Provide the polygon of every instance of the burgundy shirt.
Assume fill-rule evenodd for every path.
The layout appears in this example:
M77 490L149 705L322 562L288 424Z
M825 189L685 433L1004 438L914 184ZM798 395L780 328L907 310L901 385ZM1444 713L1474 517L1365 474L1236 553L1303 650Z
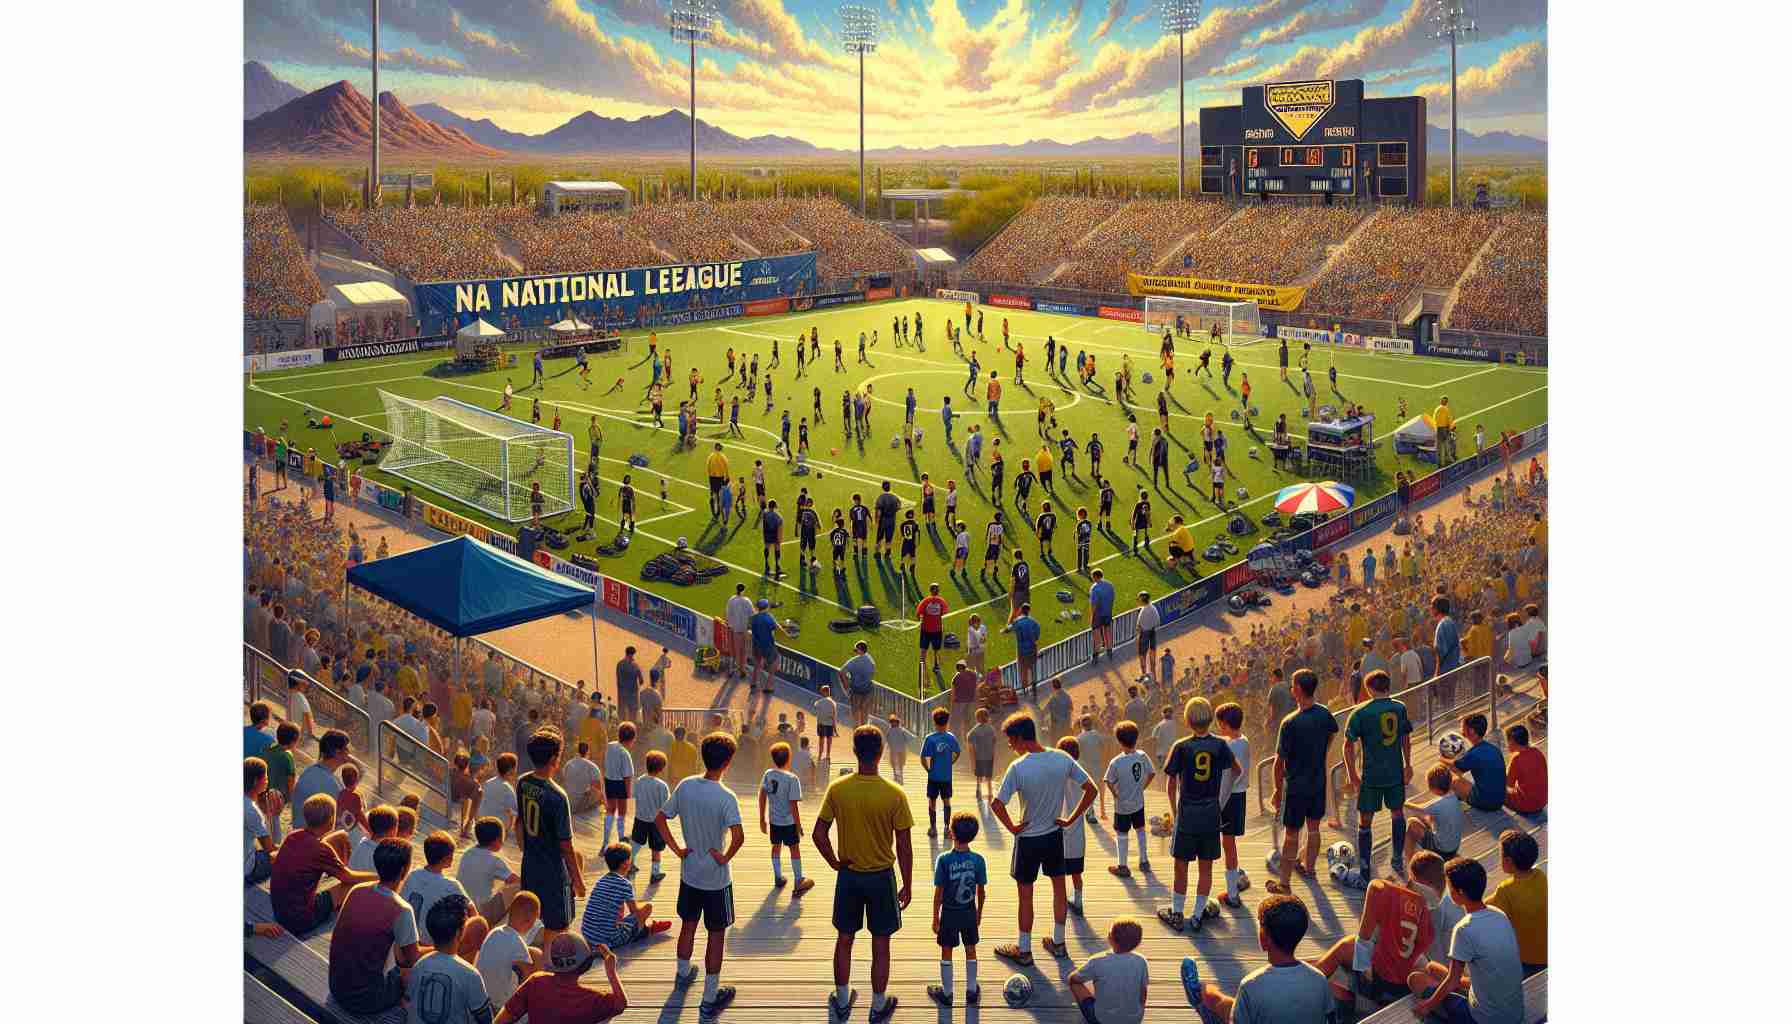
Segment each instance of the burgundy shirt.
M270 893L273 910L277 921L290 931L305 931L313 925L312 905L323 875L346 869L335 850L309 831L302 829L289 834L273 858Z

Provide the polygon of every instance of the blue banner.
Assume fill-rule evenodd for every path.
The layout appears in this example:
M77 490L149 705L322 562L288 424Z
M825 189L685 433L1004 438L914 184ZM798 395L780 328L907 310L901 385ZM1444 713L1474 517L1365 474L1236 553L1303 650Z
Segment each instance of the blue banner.
M1054 302L1042 300L1035 300L1034 307L1037 311L1070 315L1089 316L1097 315L1095 307Z
M1396 508L1397 496L1390 494L1375 499L1353 510L1350 516L1353 532L1360 531L1381 520L1392 516Z
M848 698L839 683L839 669L821 662L807 655L778 644L773 673L779 678L817 694L823 685L833 686L835 690L833 697L843 702Z
M648 314L645 318L647 326L673 326L692 323L735 318L744 316L745 306L737 303L686 310L676 310Z
M631 587L629 596L630 612L633 616L693 643L697 637L695 614L688 609L644 591Z
M1211 576L1156 601L1161 623L1165 625L1216 601L1221 597L1220 580L1218 576Z
M862 302L865 301L865 293L858 291L836 293L793 299L792 310L803 311Z
M426 334L453 331L481 317L503 328L546 326L569 316L634 324L667 324L714 318L694 315L698 311L811 292L817 287L816 252L732 261L484 280L426 283L415 286L417 313Z

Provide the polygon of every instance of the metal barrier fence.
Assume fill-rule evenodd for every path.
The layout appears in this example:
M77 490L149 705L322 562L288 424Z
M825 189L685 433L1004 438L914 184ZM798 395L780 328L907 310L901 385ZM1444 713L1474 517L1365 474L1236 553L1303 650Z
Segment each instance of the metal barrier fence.
M1499 735L1497 678L1491 658L1481 657L1390 696L1405 703L1416 734L1420 731L1422 720L1425 742L1433 743L1440 731L1448 731L1449 724L1478 710L1489 716L1488 739L1497 744ZM1327 777L1328 797L1334 816L1339 816L1355 805L1344 799L1343 781L1347 776L1342 756L1330 766ZM1259 813L1268 814L1275 810L1268 803L1273 785L1274 755L1260 759L1256 765L1257 805ZM1346 730L1350 716L1362 705L1354 704L1333 713L1341 735ZM1342 754L1342 740L1336 749Z
M382 721L379 726L380 743L377 752L376 781L380 791L384 792L389 771L394 786L402 790L422 790L418 794L426 805L431 804L431 798L438 798L444 822L452 822L454 818L450 797L450 762L443 756L419 742L388 721Z
M272 656L244 642L244 705L260 700L265 701L273 707L275 721L291 721L289 677L296 675L307 680L307 695L313 719L320 731L333 728L342 730L349 738L350 757L364 766L373 767L372 728L368 713L301 670L284 668ZM314 736L301 738L316 740Z

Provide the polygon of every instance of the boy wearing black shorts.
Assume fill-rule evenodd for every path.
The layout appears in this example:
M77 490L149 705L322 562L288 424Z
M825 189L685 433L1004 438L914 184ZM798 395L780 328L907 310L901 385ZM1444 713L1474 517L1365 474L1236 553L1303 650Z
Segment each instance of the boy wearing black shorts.
M1090 548L1093 530L1093 526L1086 508L1079 506L1076 512L1075 534L1076 548L1076 568L1078 572L1088 573L1090 568Z
M986 861L968 847L980 830L976 816L968 812L960 812L952 817L949 825L954 847L936 860L934 875L935 893L933 904L934 930L941 948L941 984L928 986L928 995L943 1006L952 1007L953 975L952 950L962 944L965 950L966 970L965 1005L974 1007L981 1000L976 952L988 881Z
M915 512L912 508L905 511L903 520L899 526L900 542L899 559L903 572L910 573L914 572L917 553L917 542L919 526L915 518Z
M1296 852L1301 826L1306 828L1306 846L1298 870L1303 877L1314 878L1320 843L1320 825L1326 814L1326 781L1329 745L1338 728L1330 709L1314 701L1320 680L1314 670L1303 668L1295 671L1291 681L1297 709L1282 720L1278 730L1272 803L1280 808L1283 831L1279 877L1266 883L1267 892L1277 895L1289 895L1288 875L1296 869Z
M847 512L851 525L851 533L855 557L862 558L866 554L871 511L864 503L861 495L855 492L852 496L852 503Z
M1055 561L1052 550L1052 541L1057 525L1057 518L1050 501L1044 501L1042 505L1042 510L1036 520L1035 525L1040 545L1042 560L1049 562Z
M632 533L636 530L635 513L635 489L631 486L631 475L625 474L617 493L619 506L619 529L625 527Z
M1195 908L1190 926L1198 933L1205 918L1218 916L1218 906L1210 901L1213 862L1221 857L1222 790L1229 790L1230 782L1224 775L1236 765L1229 744L1209 733L1214 718L1211 704L1204 697L1193 697L1184 708L1184 721L1193 734L1178 741L1171 749L1164 766L1171 802L1175 809L1175 832L1171 851L1175 862L1172 906L1158 909L1158 917L1175 932L1183 932L1189 860L1198 860Z
M1099 498L1098 513L1103 529L1111 531L1112 527L1111 520L1116 494L1111 480L1103 479Z
M534 894L541 903L542 942L548 942L572 926L575 897L582 898L587 894L579 857L573 846L569 798L554 778L560 768L562 741L557 732L542 730L531 736L525 746L534 769L517 782L518 817L522 844L521 889Z
M666 875L661 869L661 855L667 844L654 825L655 818L670 797L670 791L662 776L667 766L667 757L663 752L656 750L648 753L644 760L646 775L635 781L634 788L634 823L629 837L631 872L638 870L638 854L644 845L651 850L651 863L650 884L659 883Z
M1144 804L1145 795L1156 772L1149 756L1135 749L1140 735L1138 725L1130 719L1121 722L1115 727L1114 735L1122 751L1110 761L1103 774L1103 783L1114 795L1114 827L1116 835L1117 863L1108 866L1108 872L1118 877L1130 877L1131 869L1126 866L1130 833L1137 832L1139 841L1138 862L1140 872L1149 871Z
M846 547L849 535L845 525L844 516L842 510L836 509L833 514L833 524L829 534L831 549L833 568L835 575L841 575L844 571L841 564L845 557Z
M814 555L817 544L817 535L820 523L819 516L811 504L802 504L797 513L799 532L799 567L818 571L819 564Z
M710 1024L735 995L734 987L719 985L727 930L735 920L730 862L742 847L745 837L736 796L720 781L738 749L735 738L719 730L704 737L699 750L705 773L684 779L655 818L656 829L682 865L676 912L680 921L674 984L681 989L695 981L698 973L691 961L699 922L707 931L703 990L698 1020ZM673 838L670 819L682 818L683 844Z
M761 834L769 834L775 887L781 888L785 883L780 856L782 848L788 847L795 884L792 896L801 896L814 887L814 879L804 877L800 857L800 812L797 804L802 798L801 780L788 769L792 753L789 743L780 741L769 748L772 766L762 774L758 803Z

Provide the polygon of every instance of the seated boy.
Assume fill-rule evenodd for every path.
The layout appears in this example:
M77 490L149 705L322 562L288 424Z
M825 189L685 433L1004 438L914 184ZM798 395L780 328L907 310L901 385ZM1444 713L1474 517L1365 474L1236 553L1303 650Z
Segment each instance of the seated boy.
M1487 741L1488 720L1485 715L1477 713L1466 716L1462 722L1462 734L1471 746L1467 751L1447 765L1460 776L1453 780L1453 788L1457 796L1475 809L1488 812L1502 811L1506 796L1506 772L1504 759L1497 747Z
M1500 835L1501 867L1508 877L1499 884L1487 904L1505 913L1516 934L1525 978L1547 967L1547 933L1548 895L1546 874L1536 867L1539 851L1538 843L1532 835L1517 829L1508 829Z
M1429 987L1422 973L1432 939L1432 917L1421 893L1384 878L1369 881L1357 934L1340 939L1322 957L1306 961L1331 979L1332 991L1345 1019L1355 1012L1356 997L1360 993L1380 1008L1411 993L1416 971L1423 987ZM1344 967L1360 976L1355 986L1340 980L1335 974Z
M1271 895L1257 906L1258 943L1267 955L1268 964L1250 973L1240 983L1233 998L1225 996L1215 984L1200 982L1198 961L1190 956L1182 961L1181 974L1185 996L1205 1024L1222 1024L1227 1021L1325 1021L1332 1005L1329 983L1316 968L1296 958L1293 952L1309 927L1309 915L1303 903L1293 895Z
M543 955L541 950L528 944L528 938L539 931L539 899L533 893L521 892L511 901L503 924L489 931L475 958L475 967L480 973L494 1005L502 1005L522 982L542 968Z
M1421 1019L1434 1014L1449 1024L1472 1024L1483 1021L1520 1021L1524 1018L1523 973L1514 926L1504 914L1483 904L1486 880L1486 870L1478 861L1459 856L1445 866L1450 900L1467 913L1451 932L1447 966L1430 960L1425 969L1432 984L1428 991L1414 990L1422 997L1412 1006L1414 1016Z
M1134 951L1142 939L1142 929L1138 921L1129 917L1119 917L1111 925L1106 936L1110 951L1090 958L1068 976L1067 983L1088 1024L1142 1024L1149 980L1149 965L1145 958Z
M652 903L636 903L633 883L628 878L631 859L628 846L617 841L604 849L602 856L609 871L593 886L580 923L580 932L593 947L619 948L633 941L669 930L672 923L668 920L651 921Z
M1516 723L1505 730L1508 746L1513 752L1507 768L1506 806L1516 813L1535 816L1542 813L1547 806L1548 792L1547 762L1543 754L1530 745L1530 732L1527 726Z
M1410 865L1415 851L1422 849L1430 851L1447 860L1456 856L1467 823L1461 802L1453 791L1450 770L1445 764L1432 766L1426 777L1431 799L1425 803L1409 802L1405 805L1409 811L1403 861Z

